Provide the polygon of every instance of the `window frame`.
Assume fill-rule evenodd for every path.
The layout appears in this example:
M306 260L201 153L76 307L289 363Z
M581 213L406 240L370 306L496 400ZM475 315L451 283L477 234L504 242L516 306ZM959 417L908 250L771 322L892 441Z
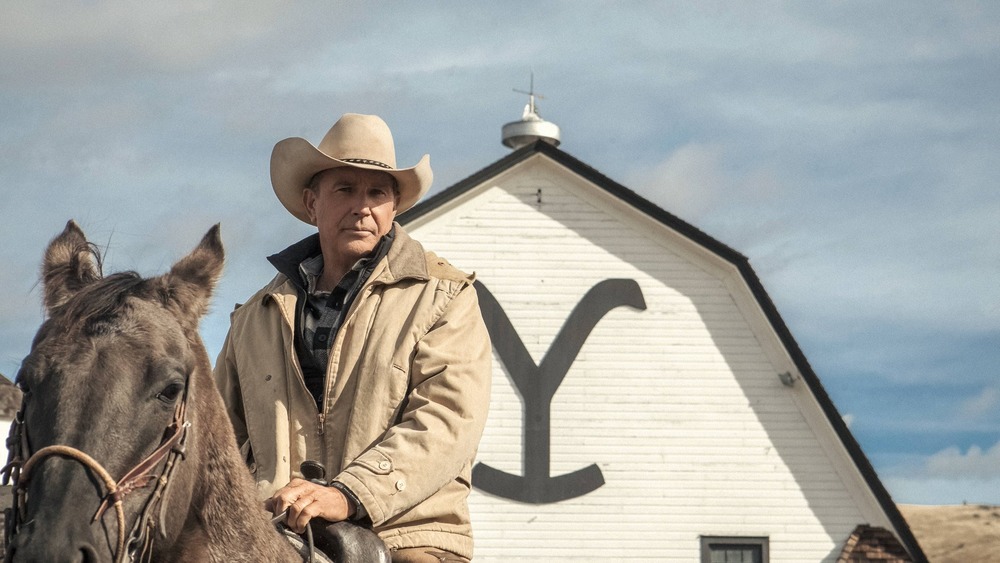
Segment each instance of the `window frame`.
M712 546L743 546L743 545L760 547L762 563L769 563L769 537L765 536L700 536L701 563L711 563L711 550Z

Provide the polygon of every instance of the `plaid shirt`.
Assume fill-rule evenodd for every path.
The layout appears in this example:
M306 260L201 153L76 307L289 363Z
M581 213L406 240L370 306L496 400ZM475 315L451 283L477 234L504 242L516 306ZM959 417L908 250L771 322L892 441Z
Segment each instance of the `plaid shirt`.
M316 400L318 408L322 411L323 394L325 389L325 376L331 346L358 292L367 280L377 264L388 252L395 234L394 229L384 236L369 255L358 260L332 291L317 291L316 287L323 270L323 256L319 254L305 259L299 265L299 272L305 284L305 296L298 325L300 346L298 352L300 363L303 367L306 387Z

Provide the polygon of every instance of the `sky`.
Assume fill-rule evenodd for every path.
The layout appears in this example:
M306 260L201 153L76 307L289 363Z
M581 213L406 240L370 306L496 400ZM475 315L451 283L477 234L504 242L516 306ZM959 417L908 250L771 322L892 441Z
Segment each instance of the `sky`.
M376 113L390 123L400 164L431 154L435 194L509 154L500 142L500 126L520 118L533 72L540 114L562 128L563 150L746 255L819 377L896 502L920 504L1000 503L1000 55L1000 2L830 2L287 2L269 0L152 2L42 1L0 3L0 280L0 372L13 378L43 317L38 271L45 246L72 217L105 252L105 270L160 274L192 248L213 223L221 223L228 267L201 331L213 358L223 343L230 309L268 281L274 272L263 258L311 232L279 206L270 187L267 162L275 141L298 135L316 143L344 112Z

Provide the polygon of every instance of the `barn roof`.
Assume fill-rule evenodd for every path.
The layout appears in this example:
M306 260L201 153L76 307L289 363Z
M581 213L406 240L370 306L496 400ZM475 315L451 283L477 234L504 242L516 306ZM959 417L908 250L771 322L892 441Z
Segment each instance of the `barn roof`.
M772 328L780 339L821 408L826 417L894 527L906 549L915 562L926 561L924 554L906 522L877 475L873 467L849 429L776 308L746 256L671 213L663 209L569 154L543 141L538 141L523 147L416 205L399 216L397 220L404 225L428 214L479 185L540 153L639 211L656 220L735 266L750 289Z

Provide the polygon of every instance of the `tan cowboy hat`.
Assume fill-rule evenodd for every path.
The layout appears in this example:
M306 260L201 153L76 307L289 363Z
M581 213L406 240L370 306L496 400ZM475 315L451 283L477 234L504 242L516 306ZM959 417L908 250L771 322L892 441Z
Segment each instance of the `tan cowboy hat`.
M277 197L289 212L302 221L313 225L306 211L302 197L302 193L314 175L326 169L348 166L387 172L397 180L400 197L396 212L401 213L415 204L429 190L433 177L428 155L424 155L416 165L410 168L397 169L393 139L387 124L378 116L347 113L343 115L331 128L317 147L302 138L295 137L282 140L275 145L271 156L270 169L272 186Z

